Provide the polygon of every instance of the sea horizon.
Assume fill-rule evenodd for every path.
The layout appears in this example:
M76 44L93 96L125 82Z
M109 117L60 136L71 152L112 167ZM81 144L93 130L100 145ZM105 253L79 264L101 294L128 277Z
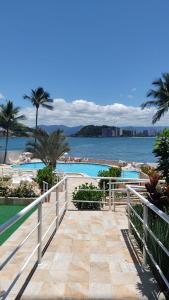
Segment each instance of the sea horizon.
M154 143L156 138L154 137L104 137L100 138L94 137L67 137L67 139L71 149L68 155L69 156L86 158L110 160L121 160L131 162L155 163L156 159L152 153ZM27 141L31 139L27 137L10 137L9 142L8 151L25 151ZM1 137L0 140L0 151L4 151L5 138Z

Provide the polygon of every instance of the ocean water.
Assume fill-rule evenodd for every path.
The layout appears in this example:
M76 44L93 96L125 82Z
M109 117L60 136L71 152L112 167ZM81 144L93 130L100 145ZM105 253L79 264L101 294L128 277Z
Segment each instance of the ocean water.
M138 138L134 137L134 138L129 137L125 138L126 137L118 138L74 138L72 137L67 139L69 143L71 148L69 155L77 157L85 157L99 159L118 160L122 160L140 162L157 162L152 152L153 146L156 138ZM28 139L24 137L18 138L9 138L9 150L25 150L25 146ZM5 142L5 138L0 138L0 151L3 151Z

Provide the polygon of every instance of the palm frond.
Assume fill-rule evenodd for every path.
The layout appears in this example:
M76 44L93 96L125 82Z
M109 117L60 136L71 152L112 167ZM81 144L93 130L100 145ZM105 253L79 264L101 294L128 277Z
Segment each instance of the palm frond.
M39 128L36 132L36 143L30 140L27 144L27 150L33 153L33 156L40 159L41 160L47 165L49 164L55 166L57 160L64 152L68 152L70 149L65 137L62 131L58 130L53 132L49 134L44 130L43 130Z
M161 119L161 117L165 114L168 109L169 108L165 109L167 108L163 108L159 110L158 110L154 115L152 119L152 124L154 124Z
M156 102L153 100L151 101L147 101L141 104L141 109L153 107L153 106L158 105L154 103Z
M148 91L147 96L152 98L152 100L142 103L141 106L142 109L147 108L154 107L158 110L157 111L153 117L152 122L154 124L161 119L161 118L169 109L169 73L163 73L161 78L158 79L153 81L152 83L155 88Z
M42 107L47 108L49 110L53 110L54 109L53 106L49 105L45 103L42 103Z

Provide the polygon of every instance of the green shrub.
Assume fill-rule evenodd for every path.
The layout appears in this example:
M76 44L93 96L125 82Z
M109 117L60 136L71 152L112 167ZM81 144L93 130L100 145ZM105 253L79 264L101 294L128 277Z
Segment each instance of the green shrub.
M6 181L4 182L11 180L11 176L5 175L2 177L0 177L0 182L2 181Z
M157 168L161 173L163 177L169 185L169 129L164 129L160 135L156 140L155 145L153 151L154 155L158 158L158 168Z
M157 169L151 166L147 166L149 165L145 166L141 166L141 171L147 175L149 176L153 176L158 174L160 177L160 175Z
M121 168L119 167L110 167L109 170L99 171L98 174L99 177L120 177L121 175ZM104 181L105 183L105 190L108 190L109 186L109 180L106 180L102 179L99 181L99 185L100 189L103 189L104 185ZM115 182L117 180L110 180Z
M5 197L7 193L7 191L10 185L10 182L4 181L0 181L0 195L1 197Z
M169 225L152 211L153 210L148 209L148 224L150 228L154 234L164 245L168 250L169 248ZM163 273L166 277L167 278L169 278L169 260L167 256L160 246L157 243L152 237L148 231L147 233L147 239L146 243L149 250L155 260L160 267ZM140 220L136 217L132 210L130 213L130 217L132 222L136 228L141 237L143 238L143 225ZM148 256L148 264L149 264L154 275L160 286L163 291L166 291L166 287L160 276L157 271L152 262L150 258ZM140 204L136 204L132 206L142 219L143 217L143 206ZM132 228L132 232L141 250L143 250L143 246L142 243L133 229ZM169 208L165 208L165 212L169 214Z
M40 191L39 187L37 183L33 181L31 182L25 181L21 181L19 185L12 185L8 187L6 191L6 195L5 196L11 197L28 198L34 198L39 196L40 195Z
M33 181L31 182L25 181L21 181L20 184L15 184L17 185L12 184L12 181L6 181L2 182L1 180L0 185L0 196L3 197L11 197L28 198L32 198L37 197L40 195L40 191L39 187L37 183Z
M76 208L80 209L97 210L101 209L102 204L100 203L98 203L102 200L103 194L103 192L99 191L98 187L97 187L91 183L90 184L86 183L84 184L83 184L78 187L76 187L74 191L72 196L73 202ZM78 200L83 200L83 202L78 202ZM86 201L96 201L92 203Z
M57 182L58 178L53 171L53 168L48 166L42 169L38 170L38 171L35 181L38 183L41 190L43 193L43 181L47 182L48 183L48 187L49 189Z

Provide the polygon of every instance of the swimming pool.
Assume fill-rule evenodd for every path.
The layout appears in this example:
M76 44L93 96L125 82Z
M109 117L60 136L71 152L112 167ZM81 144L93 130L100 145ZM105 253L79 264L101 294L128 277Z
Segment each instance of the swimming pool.
M57 163L57 169L58 171L62 171L66 173L83 173L88 175L89 176L97 176L98 172L102 170L108 170L110 166L106 165L90 163ZM36 162L32 163L25 163L18 165L13 165L14 168L29 169L41 169L45 166L43 163L39 162ZM138 178L140 177L140 173L136 171L132 171L124 170L122 172L122 177L125 178Z
M62 171L66 173L83 173L88 175L89 176L97 176L98 172L102 170L108 170L109 168L109 166L105 165L90 163L57 163L56 169L59 171ZM41 169L45 166L43 163L39 162L35 163L24 163L19 165L15 165L13 166L14 168L29 169Z
M133 170L129 171L131 170L122 170L122 174L121 177L125 178L136 179L140 178L140 172Z

